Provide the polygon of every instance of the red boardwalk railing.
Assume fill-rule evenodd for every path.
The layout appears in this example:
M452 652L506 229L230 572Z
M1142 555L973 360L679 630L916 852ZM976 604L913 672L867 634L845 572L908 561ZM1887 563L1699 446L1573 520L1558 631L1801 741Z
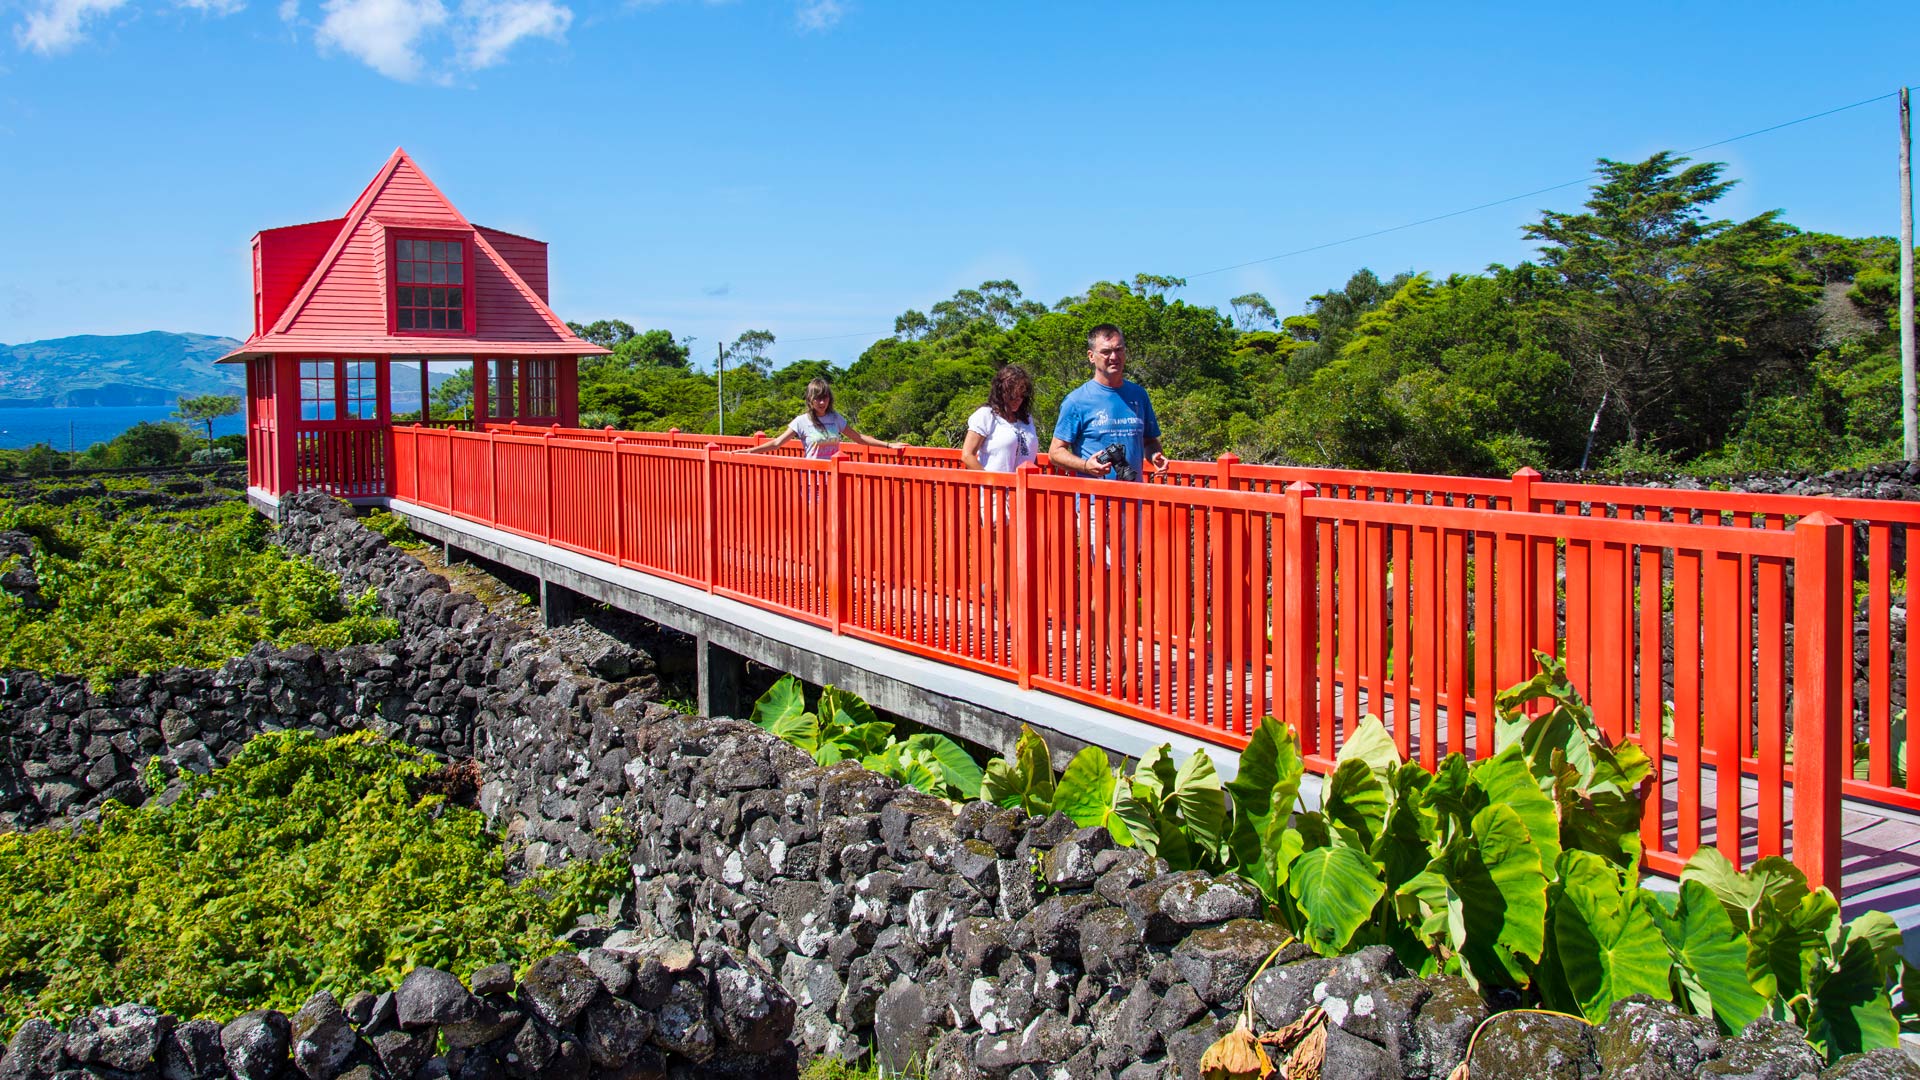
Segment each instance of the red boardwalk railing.
M1558 652L1610 737L1636 740L1657 763L1642 835L1649 865L1672 872L1703 843L1735 860L1790 852L1815 880L1837 886L1840 791L1905 805L1914 798L1890 748L1895 732L1891 605L1915 508L1895 504L1546 485L1529 473L1494 481L1182 462L1141 486L1026 470L1013 475L961 471L953 451L847 449L835 460L729 453L754 439L493 426L483 434L417 427L396 429L393 488L400 498L752 604L846 634L1039 688L1226 746L1241 747L1265 714L1279 715L1298 731L1313 767L1324 772L1361 716L1379 715L1407 756L1431 767L1453 750L1478 758L1492 748L1495 692L1534 673L1533 650ZM1866 752L1860 780L1849 778L1854 532L1865 542Z
M1013 591L1014 477L936 467L906 467L849 461L837 467L845 602L838 616L843 632L1004 677L1015 675Z

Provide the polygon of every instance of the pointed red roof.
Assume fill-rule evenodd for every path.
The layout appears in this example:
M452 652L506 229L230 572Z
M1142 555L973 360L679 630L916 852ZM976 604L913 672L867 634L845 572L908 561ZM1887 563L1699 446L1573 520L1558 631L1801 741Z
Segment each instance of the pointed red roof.
M402 149L397 148L338 224L329 246L269 327L262 328L222 361L236 361L267 354L300 352L322 355L437 355L478 356L603 355L609 351L575 336L547 305L544 243L470 224ZM393 284L388 279L389 232L408 234L424 230L441 239L461 239L472 245L472 279L465 285L474 294L474 334L395 332L389 315ZM538 288L530 284L517 265L537 274Z

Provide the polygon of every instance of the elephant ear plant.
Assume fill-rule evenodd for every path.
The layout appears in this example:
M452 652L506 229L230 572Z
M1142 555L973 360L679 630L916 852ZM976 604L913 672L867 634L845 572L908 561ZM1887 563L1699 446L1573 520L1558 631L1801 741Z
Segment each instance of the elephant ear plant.
M1237 873L1257 886L1267 902L1267 917L1325 956L1386 944L1416 973L1462 975L1480 989L1600 1022L1618 1001L1634 993L1669 1000L1735 1034L1761 1015L1794 1020L1829 1059L1898 1042L1891 985L1920 991L1920 973L1902 961L1900 930L1881 912L1843 922L1836 899L1783 859L1759 859L1743 873L1710 847L1692 857L1675 892L1641 889L1641 788L1655 766L1634 742L1610 742L1554 657L1536 652L1537 676L1498 695L1494 743L1478 761L1451 753L1431 771L1406 760L1381 720L1366 717L1347 735L1311 807L1303 794L1309 765L1291 729L1270 716L1251 734L1234 779L1225 783L1204 751L1177 760L1166 744L1150 751L1130 768L1113 766L1102 749L1085 748L1056 776L1045 741L1024 728L1012 755L973 769L959 746L937 735L897 740L859 699L828 688L808 714L799 685L784 679L755 709L755 720L827 762L853 758L946 798L981 798L1038 817L1057 812L1162 859L1171 869Z
M1217 772L1205 751L1197 751L1176 765L1169 744L1153 748L1129 772L1111 766L1106 752L1096 747L1083 748L1056 779L1044 740L1024 726L1012 760L996 758L987 764L980 797L1039 817L1058 811L1081 827L1105 827L1118 843L1133 846L1167 861L1174 870L1203 869L1216 872L1228 866L1225 837L1230 810Z
M1501 714L1490 755L1476 762L1451 754L1431 772L1403 759L1383 723L1368 717L1351 732L1322 783L1319 805L1310 809L1300 792L1307 766L1291 731L1271 717L1254 733L1226 790L1233 798L1227 846L1230 867L1261 887L1270 917L1326 956L1384 943L1420 974L1456 973L1476 984L1600 1023L1616 1001L1636 993L1674 1002L1734 1033L1762 1014L1797 1021L1827 1057L1896 1043L1898 1030L1888 989L1897 977L1920 987L1920 974L1900 961L1900 931L1880 912L1843 923L1831 892L1811 889L1791 862L1764 858L1740 874L1716 850L1704 849L1689 863L1677 893L1640 889L1642 788L1653 764L1635 744L1609 742L1554 657L1536 653L1540 674L1497 698Z
M894 725L878 719L870 706L854 694L829 686L822 689L814 711L807 710L804 687L793 675L783 676L754 704L751 722L812 755L822 766L850 760L930 794L950 799L979 798L983 772L966 750L947 736L936 733L918 733L901 740L893 735Z

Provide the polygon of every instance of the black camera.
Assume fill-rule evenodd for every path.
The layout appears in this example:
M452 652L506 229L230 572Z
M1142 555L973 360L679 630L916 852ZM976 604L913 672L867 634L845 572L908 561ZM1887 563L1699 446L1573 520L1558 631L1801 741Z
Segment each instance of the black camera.
M1139 477L1138 471L1129 462L1125 446L1116 442L1108 445L1099 455L1101 460L1111 466L1111 477L1122 481L1136 481Z

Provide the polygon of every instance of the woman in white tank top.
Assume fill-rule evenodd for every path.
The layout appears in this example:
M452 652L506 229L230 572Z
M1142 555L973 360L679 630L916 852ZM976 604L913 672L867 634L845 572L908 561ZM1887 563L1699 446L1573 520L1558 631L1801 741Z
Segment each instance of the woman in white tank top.
M992 380L988 403L975 411L969 418L961 452L961 460L967 469L1012 473L1023 463L1036 460L1039 448L1036 432L1030 413L1032 392L1030 376L1018 365L1008 364L1000 368Z

